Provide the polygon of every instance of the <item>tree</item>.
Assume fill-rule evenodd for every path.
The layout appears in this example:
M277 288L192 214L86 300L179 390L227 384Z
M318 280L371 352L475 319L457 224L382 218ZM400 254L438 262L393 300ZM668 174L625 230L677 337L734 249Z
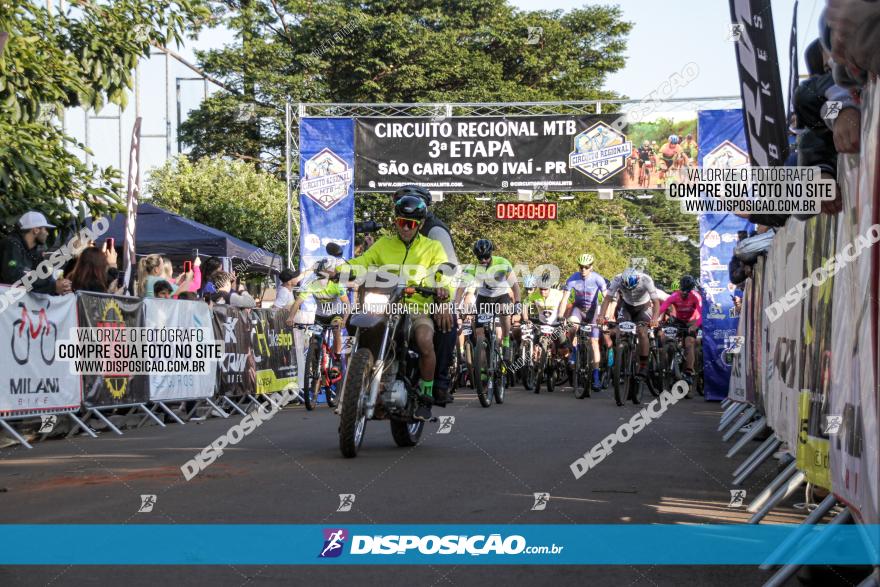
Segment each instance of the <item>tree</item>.
M258 170L253 163L215 158L191 161L185 156L181 156L150 172L149 192L155 204L178 214L219 229L248 242L286 257L287 245L286 202L286 189L283 181L270 174ZM296 202L293 214L296 219L298 206Z
M50 14L40 3L21 0L0 0L0 30L8 36L0 57L0 215L8 220L29 209L40 209L56 224L65 225L75 216L98 215L122 209L118 170L85 164L70 151L69 147L84 148L62 132L56 122L65 109L79 106L97 111L109 102L124 107L133 81L132 71L140 57L148 55L151 46L180 40L184 29L210 14L200 0L116 0L108 3L91 0L72 0L67 12Z
M198 53L202 67L238 92L216 95L205 101L180 128L182 141L192 147L192 156L224 155L247 159L257 156L276 171L283 168L283 105L288 98L295 102L422 102L559 100L613 98L615 94L600 89L607 75L624 66L625 37L632 25L623 21L618 7L591 6L565 13L557 11L520 12L502 0L369 0L356 4L343 0L227 0L215 3L225 23L242 41L221 49Z

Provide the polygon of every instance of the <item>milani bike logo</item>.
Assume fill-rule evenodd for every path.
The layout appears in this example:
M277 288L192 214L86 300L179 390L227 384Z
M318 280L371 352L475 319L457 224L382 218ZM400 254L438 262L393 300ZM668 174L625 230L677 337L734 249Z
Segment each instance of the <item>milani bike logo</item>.
M349 537L347 531L343 529L333 529L323 529L324 537L323 547L318 558L333 558L338 557L343 553L345 540Z

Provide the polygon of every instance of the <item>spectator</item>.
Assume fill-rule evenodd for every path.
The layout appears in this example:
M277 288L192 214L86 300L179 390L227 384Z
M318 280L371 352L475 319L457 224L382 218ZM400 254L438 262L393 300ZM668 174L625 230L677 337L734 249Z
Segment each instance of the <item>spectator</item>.
M203 282L200 294L207 296L206 294L213 294L217 292L215 284L217 274L221 272L222 266L222 261L217 257L210 257L205 261L203 270L202 271Z
M138 263L136 289L136 295L143 297L152 297L152 288L155 280L149 284L149 293L147 281L150 276L158 276L162 268L162 260L160 256L155 254L150 254L140 259Z
M292 293L293 282L299 273L289 268L287 268L280 273L279 280L279 285L273 305L276 308L284 308L294 301L294 297Z
M220 271L214 274L214 285L215 289L214 293L206 294L206 298L210 303L219 304L230 304L230 299L234 274Z
M0 244L0 283L13 284L20 280L25 274L35 269L42 260L42 255L48 235L48 228L54 228L42 213L34 211L30 211L21 216L17 223L17 232L6 237ZM71 292L71 283L69 279L56 279L49 277L35 279L32 286L33 292L61 295Z
M142 266L139 262L139 273L138 284L143 283L143 287L140 291L143 297L153 297L153 289L156 282L163 279L170 282L173 288L172 297L179 291L186 291L193 278L193 272L191 271L181 274L176 281L173 279L171 261L166 257L158 255L149 255L142 260L145 275L141 273Z
M751 276L752 267L745 263L734 254L731 259L728 266L730 282L738 287L745 282L746 279ZM749 237L748 232L743 230L744 231L738 231L738 242L741 242Z
M831 30L831 46L834 59L841 64L880 74L880 23L880 2L865 0L829 0L826 16L827 23Z
M88 247L80 255L74 268L69 277L73 291L86 291L116 294L123 288L115 282L116 271L111 275L111 266L116 264L116 252L111 248L99 249L95 247Z
M198 301L199 297L197 293L192 291L188 291L186 292L182 292L177 295L177 299L181 300Z
M154 297L159 298L168 299L172 296L173 289L172 285L166 280L162 279L155 282L153 288Z

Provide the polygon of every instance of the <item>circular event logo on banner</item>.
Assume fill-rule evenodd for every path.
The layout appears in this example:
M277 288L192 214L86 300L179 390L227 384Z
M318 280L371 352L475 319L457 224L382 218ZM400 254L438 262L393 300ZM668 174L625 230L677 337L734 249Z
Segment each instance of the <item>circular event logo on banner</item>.
M721 235L716 231L712 230L707 232L704 239L704 244L709 248L713 248L717 246L721 243Z
M625 168L627 159L632 155L632 143L627 141L627 137L604 122L600 122L573 137L573 150L569 155L569 167L577 170L598 182L604 182Z
M303 178L300 187L302 194L313 200L325 210L328 210L346 197L353 180L353 171L345 161L329 149L325 148L306 161Z

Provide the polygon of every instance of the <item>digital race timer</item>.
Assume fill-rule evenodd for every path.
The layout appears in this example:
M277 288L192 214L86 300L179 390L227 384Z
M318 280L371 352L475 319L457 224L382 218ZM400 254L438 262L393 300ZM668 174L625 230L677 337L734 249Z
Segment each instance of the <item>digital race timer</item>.
M513 202L511 203L495 203L496 220L555 220L557 217L557 202Z

